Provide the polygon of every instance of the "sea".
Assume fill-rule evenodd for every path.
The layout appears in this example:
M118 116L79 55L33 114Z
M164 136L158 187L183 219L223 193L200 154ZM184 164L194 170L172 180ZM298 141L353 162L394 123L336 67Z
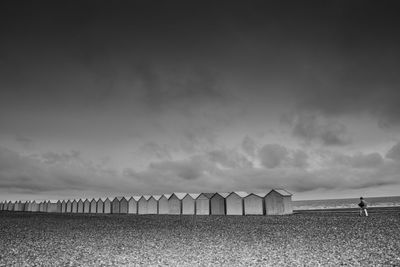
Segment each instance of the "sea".
M293 208L295 210L303 210L324 209L333 209L354 208L358 208L358 204L361 200L358 198L347 198L345 199L336 199L314 200L301 200L292 202ZM368 203L368 207L400 207L400 196L392 196L388 197L377 197L363 198Z

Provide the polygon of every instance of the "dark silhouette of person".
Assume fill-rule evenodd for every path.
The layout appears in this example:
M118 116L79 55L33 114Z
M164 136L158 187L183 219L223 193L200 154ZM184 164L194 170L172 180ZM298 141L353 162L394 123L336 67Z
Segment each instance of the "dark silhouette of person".
M368 202L364 201L363 197L360 197L360 203L358 205L360 208L359 216L362 216L363 214L363 212L366 217L368 216L367 207L367 203Z

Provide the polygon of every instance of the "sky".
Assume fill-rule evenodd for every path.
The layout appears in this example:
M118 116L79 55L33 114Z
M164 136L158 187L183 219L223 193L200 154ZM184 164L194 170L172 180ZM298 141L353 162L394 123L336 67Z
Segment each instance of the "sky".
M400 19L392 1L91 1L0 1L0 200L33 200L192 192L266 191L272 188L284 188L293 193L293 199L311 199L384 196L399 195L400 189Z

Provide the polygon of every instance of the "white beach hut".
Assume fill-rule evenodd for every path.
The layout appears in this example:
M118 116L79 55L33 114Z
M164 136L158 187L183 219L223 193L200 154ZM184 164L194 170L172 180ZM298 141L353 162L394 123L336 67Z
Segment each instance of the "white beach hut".
M61 203L61 213L66 213L66 207L67 209L66 202L64 199Z
M169 214L169 209L168 200L171 196L171 194L163 194L158 201L158 214Z
M150 214L158 214L158 200L162 197L158 195L153 195L148 199L147 208L147 213Z
M77 212L79 213L83 213L84 207L84 203L82 199L79 199L77 207Z
M182 200L182 214L189 215L194 215L196 210L195 208L195 204L196 200L200 194L194 193L188 193Z
M35 200L31 202L31 212L38 212L40 211L39 206L39 205Z
M103 203L104 209L104 213L106 214L110 214L111 212L111 202L109 198L106 198Z
M272 189L265 197L265 201L266 215L282 215L291 214L293 213L292 204L292 194L289 192L285 190L281 189Z
M214 193L201 193L196 199L196 214L199 215L210 215L210 209L211 207L210 200Z
M90 203L90 213L97 213L97 201L93 198Z
M104 202L100 197L97 201L96 206L97 206L96 213L100 213L100 214L104 213Z
M243 206L244 198L249 195L247 194L249 193L241 191L237 191L235 192L231 192L226 198L226 214L229 215L243 215L244 213L244 204Z
M73 213L77 213L78 211L78 202L74 199L72 202L72 207L71 212Z
M145 196L141 196L138 202L138 214L148 214L148 200L149 200L151 196L147 195L143 195Z
M211 205L211 215L225 215L226 213L225 197L226 197L230 194L228 193L216 193L211 197L210 201Z
M137 210L138 202L140 198L139 196L133 196L129 199L128 204L128 213L131 214L137 214Z
M251 193L247 196L244 199L244 214L247 215L261 215L265 214L264 197L265 197L267 193L260 192L258 193Z
M187 194L188 193L174 192L170 197L168 200L169 212L169 214L177 215L181 215L182 213L182 200Z
M90 213L90 201L87 199L86 199L83 204L83 213Z
M67 200L66 205L66 211L67 213L71 213L72 211L72 204L71 200Z

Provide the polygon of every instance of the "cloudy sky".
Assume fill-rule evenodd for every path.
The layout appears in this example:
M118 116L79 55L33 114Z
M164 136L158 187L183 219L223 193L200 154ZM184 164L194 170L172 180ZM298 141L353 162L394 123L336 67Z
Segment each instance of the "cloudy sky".
M298 199L400 195L400 54L399 15L391 2L363 1L218 1L151 1L0 1L0 199L48 199L166 193L170 192L261 191L271 188L287 188Z

